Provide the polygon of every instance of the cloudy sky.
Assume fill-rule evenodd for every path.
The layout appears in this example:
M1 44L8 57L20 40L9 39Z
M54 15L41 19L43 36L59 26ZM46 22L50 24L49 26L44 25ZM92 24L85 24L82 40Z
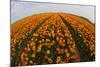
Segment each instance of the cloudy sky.
M11 23L13 23L25 17L29 16L33 14L43 13L48 12L61 12L70 13L85 17L87 18L94 23L96 22L94 22L95 18L94 20L95 17L94 12L95 14L94 9L95 7L94 6L78 5L64 4L60 4L48 3L34 2L35 1L31 2L27 2L23 1L25 2L21 1L11 1Z

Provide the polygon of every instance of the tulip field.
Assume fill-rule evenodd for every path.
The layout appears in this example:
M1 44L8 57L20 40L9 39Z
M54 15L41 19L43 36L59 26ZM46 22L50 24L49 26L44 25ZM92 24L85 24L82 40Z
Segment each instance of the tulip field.
M36 65L53 64L60 64L67 63L82 62L95 61L95 24L94 24L90 21L87 19L83 17L67 13L39 13L41 14L37 14L30 16L26 17L20 20L15 22L16 23L11 24L11 59L11 66L21 66Z

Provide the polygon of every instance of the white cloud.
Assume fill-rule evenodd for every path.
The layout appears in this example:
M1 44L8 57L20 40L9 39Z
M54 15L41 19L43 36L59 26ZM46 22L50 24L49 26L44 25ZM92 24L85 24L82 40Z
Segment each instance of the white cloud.
M23 18L29 16L33 14L39 13L52 12L63 12L70 13L82 16L87 18L94 23L94 19L95 21L94 16L95 18L94 12L94 8L96 7L92 6L80 5L76 5L64 4L60 4L46 3L35 2L31 2L17 1L12 1L11 4L11 23L15 23L14 22Z

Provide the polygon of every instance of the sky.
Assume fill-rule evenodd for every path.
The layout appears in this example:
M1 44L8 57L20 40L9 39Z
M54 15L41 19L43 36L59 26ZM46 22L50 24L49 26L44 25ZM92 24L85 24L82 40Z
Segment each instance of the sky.
M52 12L58 12L71 13L77 15L82 16L86 18L87 18L94 23L95 23L95 13L94 10L95 12L95 7L93 6L79 5L65 4L59 4L51 3L37 2L32 1L34 2L29 1L31 2L21 1L11 1L11 24L14 23L19 20L25 17L35 14L43 13Z

